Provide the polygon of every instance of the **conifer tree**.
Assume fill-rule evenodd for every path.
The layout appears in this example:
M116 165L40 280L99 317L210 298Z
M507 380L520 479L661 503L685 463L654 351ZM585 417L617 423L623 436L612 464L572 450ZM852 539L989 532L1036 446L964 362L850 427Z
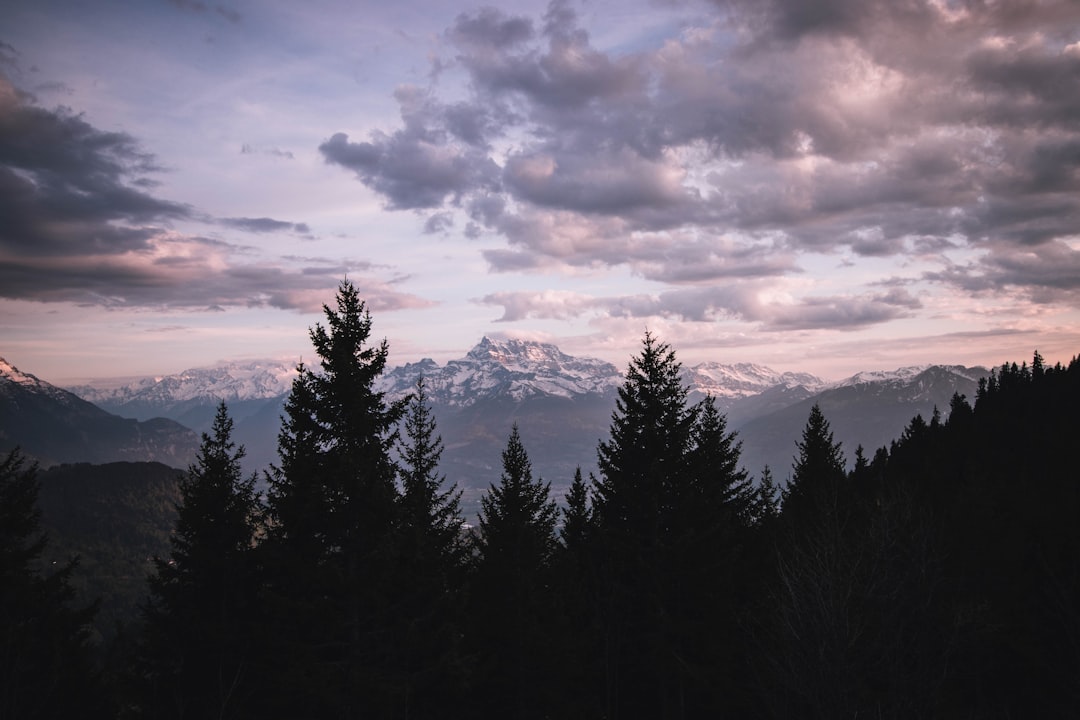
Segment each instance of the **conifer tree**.
M487 717L526 718L542 717L550 710L548 697L554 666L550 633L551 585L552 558L556 548L557 505L550 497L550 484L532 476L531 464L515 423L502 456L503 469L498 486L493 484L482 498L471 611L473 644L478 657L478 699Z
M586 547L590 539L593 522L592 512L589 503L589 494L588 487L583 478L580 467L578 467L566 496L566 506L563 511L563 524L560 535L564 548L571 553L578 554Z
M263 552L271 609L281 626L270 678L277 677L275 714L353 715L386 712L399 701L400 689L386 673L392 669L391 598L387 590L395 572L398 505L395 464L390 453L397 439L396 427L405 410L405 400L389 403L374 384L386 367L388 343L369 344L372 319L354 284L343 280L336 295L336 310L323 305L327 325L315 324L309 335L321 362L318 370L301 365L288 401L279 439L280 465L270 473L268 537Z
M240 464L245 452L232 441L233 422L224 402L219 403L210 434L203 433L199 453L180 483L181 498L170 557L156 560L156 572L150 579L150 598L145 610L144 670L148 682L145 714L152 717L169 718L215 717L230 718L247 716L255 669L254 624L257 584L253 550L260 514L254 475L244 478Z
M461 633L464 573L469 548L464 538L460 504L461 491L455 486L444 488L446 479L438 470L443 447L422 378L410 400L404 420L404 434L399 446L401 487L397 553L399 558L394 590L397 660L402 677L401 716L437 717L458 699L452 695L461 670L459 639Z
M833 512L841 485L846 477L845 461L840 442L835 440L829 424L819 406L815 404L811 409L807 422L802 432L801 440L796 443L799 453L793 464L793 474L783 496L785 517L803 520L812 515Z
M110 715L100 680L92 664L88 647L89 625L96 611L96 607L75 608L70 576L77 563L73 560L48 576L41 573L41 558L48 541L41 529L41 514L37 506L39 488L36 465L29 466L17 448L0 461L0 717L33 720L71 717L104 718Z
M766 464L763 468L759 480L757 495L758 495L755 513L755 522L762 527L773 524L780 513L780 492L777 486L770 467Z
M750 521L752 499L745 472L738 468L739 446L711 399L690 406L680 375L681 367L670 347L646 333L640 355L632 359L618 396L609 439L600 443L598 454L600 477L596 483L595 517L602 547L601 572L605 590L604 664L606 679L606 713L613 718L631 712L654 717L689 716L713 711L708 698L717 688L723 661L715 651L718 636L730 637L730 616L716 622L703 619L709 608L722 615L718 602L730 610L742 531Z

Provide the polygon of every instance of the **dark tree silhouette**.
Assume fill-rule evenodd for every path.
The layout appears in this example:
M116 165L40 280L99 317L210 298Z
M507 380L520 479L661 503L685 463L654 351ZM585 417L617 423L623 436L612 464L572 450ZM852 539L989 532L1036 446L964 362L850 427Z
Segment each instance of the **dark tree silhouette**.
M389 404L373 384L384 370L388 353L387 342L369 346L372 319L352 282L342 281L336 296L336 311L324 305L327 327L317 324L309 333L322 367L317 371L301 365L288 401L279 441L280 466L270 473L268 536L263 549L269 606L279 628L268 674L274 689L274 714L351 716L370 713L388 713L402 702L402 689L391 658L395 652L390 587L395 567L398 510L396 468L390 453L397 440L396 427L405 410L405 400Z
M233 422L224 402L219 403L210 434L204 433L198 456L181 481L177 523L172 539L170 557L156 560L156 572L149 580L150 598L144 609L145 633L142 668L147 685L144 712L153 718L234 718L250 716L250 701L257 672L255 657L257 577L253 549L262 511L254 488L255 476L243 477L241 463L245 451L232 441Z
M482 498L476 547L477 556L471 608L472 638L478 657L476 701L485 717L542 718L550 711L551 680L554 676L551 606L552 559L557 545L556 532L557 506L550 496L550 484L532 476L531 464L515 424L502 455L503 471L498 485L492 485Z

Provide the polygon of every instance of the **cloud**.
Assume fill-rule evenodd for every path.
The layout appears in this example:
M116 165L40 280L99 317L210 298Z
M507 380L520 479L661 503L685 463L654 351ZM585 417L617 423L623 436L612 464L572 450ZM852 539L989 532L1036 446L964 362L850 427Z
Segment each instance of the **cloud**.
M503 314L497 322L509 322L530 319L568 320L586 315L615 318L662 319L700 323L735 320L758 324L759 329L769 331L817 329L854 330L908 316L921 306L921 302L905 290L896 288L880 293L851 296L810 297L790 302L766 301L769 286L759 281L676 289L655 294L597 297L568 291L504 292L490 294L478 300L480 304L503 307Z
M256 154L262 154L274 157L291 160L295 159L294 154L290 151L286 151L276 147L268 147L260 148L244 142L241 146L240 153L245 155Z
M158 169L152 156L141 150L136 141L125 133L101 131L66 109L51 111L35 106L6 79L0 75L0 229L0 252L10 256L48 256L90 252L98 254L118 253L147 248L156 231L150 224L190 217L192 210L184 205L155 198L141 189L139 182Z
M294 223L272 219L267 217L259 218L223 218L219 222L225 226L254 233L289 232L306 235L311 233L310 227L305 223Z
M1007 244L995 244L983 256L972 262L964 264L951 264L941 271L928 272L923 276L927 279L943 283L975 295L1002 293L1008 291L1019 292L1032 302L1042 304L1059 303L1075 308L1080 306L1080 251L1064 241L1053 241L1026 247L1017 247Z
M370 270L370 263L335 263L295 269L274 261L238 261L243 249L221 241L176 231L169 226L176 221L201 221L255 233L286 232L308 235L310 227L269 217L208 219L187 205L159 198L148 192L159 169L154 158L129 134L102 131L67 109L42 109L0 74L0 297L48 302L70 302L111 307L168 308L199 310L217 306L261 306L306 311L319 308L346 273L365 291L372 308L388 309L427 306L428 301L396 289L388 282L353 276L350 271Z
M218 4L212 6L199 0L169 0L170 4L182 10L198 14L206 14L213 13L235 24L241 22L242 16L239 12L234 9Z
M319 148L328 161L350 169L392 209L424 208L442 230L451 227L440 213L465 213L467 237L501 237L505 245L481 249L493 272L533 272L560 267L625 267L643 277L679 288L734 278L777 278L802 272L810 256L845 252L859 259L914 257L943 264L936 278L976 294L990 280L1009 283L1049 302L1069 302L1068 277L1053 275L1051 257L1071 270L1071 252L1062 249L1080 221L1080 7L1069 0L1028 3L898 3L887 0L715 0L713 16L685 16L680 35L615 51L597 48L568 3L555 0L540 18L490 8L458 16L441 38L450 59L439 56L437 81L430 88L400 87L401 126L353 143L340 131ZM915 309L867 290L824 298L805 297L790 308L757 318L768 327L859 327L909 315ZM942 250L990 253L976 265L955 267ZM709 316L708 297L701 306L687 317Z

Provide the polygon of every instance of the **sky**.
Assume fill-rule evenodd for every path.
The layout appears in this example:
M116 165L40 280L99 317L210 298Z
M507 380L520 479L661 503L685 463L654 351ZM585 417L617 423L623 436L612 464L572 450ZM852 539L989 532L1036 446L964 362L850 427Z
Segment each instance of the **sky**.
M310 0L146 0L141 2L18 0L5 4L0 25L0 357L50 382L171 373L233 359L313 359L308 333L344 278L357 285L373 318L373 339L388 339L391 363L460 358L485 335L551 341L571 355L600 357L624 368L647 330L672 347L683 364L751 362L838 379L859 371L933 363L993 366L1042 354L1050 364L1080 354L1080 4L1072 0L514 0L491 6L464 0Z

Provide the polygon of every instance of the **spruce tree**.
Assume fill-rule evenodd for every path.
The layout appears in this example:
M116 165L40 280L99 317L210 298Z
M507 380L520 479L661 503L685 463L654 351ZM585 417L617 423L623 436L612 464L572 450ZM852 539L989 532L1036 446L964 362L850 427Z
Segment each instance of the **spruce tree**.
M88 644L90 623L96 611L94 606L80 608L73 604L75 593L70 583L70 575L76 564L74 560L47 575L42 573L41 558L48 541L41 529L41 516L37 503L39 489L36 464L29 466L17 448L0 461L0 717L33 720L73 717L102 718L110 715L99 677L92 663Z
M199 453L180 483L181 498L170 557L156 560L156 572L150 579L150 600L144 609L145 631L143 670L147 683L144 713L150 717L169 718L201 717L230 718L249 716L252 681L256 674L254 645L257 580L253 549L261 510L254 486L255 475L244 478L240 464L245 452L232 441L233 422L224 402L220 402L209 434L203 433Z
M551 710L549 696L555 661L551 639L551 583L552 561L556 546L557 505L550 497L550 484L533 478L531 464L515 423L502 456L503 469L498 486L493 484L481 499L471 611L473 648L477 656L477 701L483 717L542 718Z
M841 486L846 477L846 465L840 442L835 441L831 428L820 407L814 403L800 439L796 444L799 454L794 460L792 477L783 494L784 515L797 521L805 520L813 515L834 512Z
M563 523L560 535L563 546L569 553L580 554L587 546L592 534L593 517L589 502L589 494L588 487L583 478L580 467L578 467L566 496L566 506L563 511Z
M445 488L446 478L438 470L444 446L421 377L410 400L404 420L404 432L399 447L400 510L397 545L398 563L394 591L397 662L402 690L401 709L402 716L423 717L445 716L448 706L461 699L453 696L461 675L460 638L461 633L464 573L469 549L464 537L460 503L461 491L455 486Z
M397 515L396 467L391 455L406 401L388 402L374 384L386 367L388 343L369 344L372 319L354 284L343 280L336 296L336 309L323 305L327 325L316 324L309 333L320 361L318 369L301 366L288 401L279 439L280 466L270 472L268 537L263 549L269 604L280 627L269 676L274 684L274 713L354 716L369 713L387 713L399 703L402 689L388 673L393 670L392 604L390 588L396 568Z
M715 640L732 637L731 615L715 622L704 617L733 609L740 544L751 517L752 499L745 473L738 466L739 446L711 399L690 406L680 375L681 367L670 347L646 333L640 355L632 359L618 397L608 440L599 444L595 515L601 550L601 582L605 585L604 652L606 713L613 718L629 714L657 717L689 716L716 710L710 707L730 659L718 654Z

